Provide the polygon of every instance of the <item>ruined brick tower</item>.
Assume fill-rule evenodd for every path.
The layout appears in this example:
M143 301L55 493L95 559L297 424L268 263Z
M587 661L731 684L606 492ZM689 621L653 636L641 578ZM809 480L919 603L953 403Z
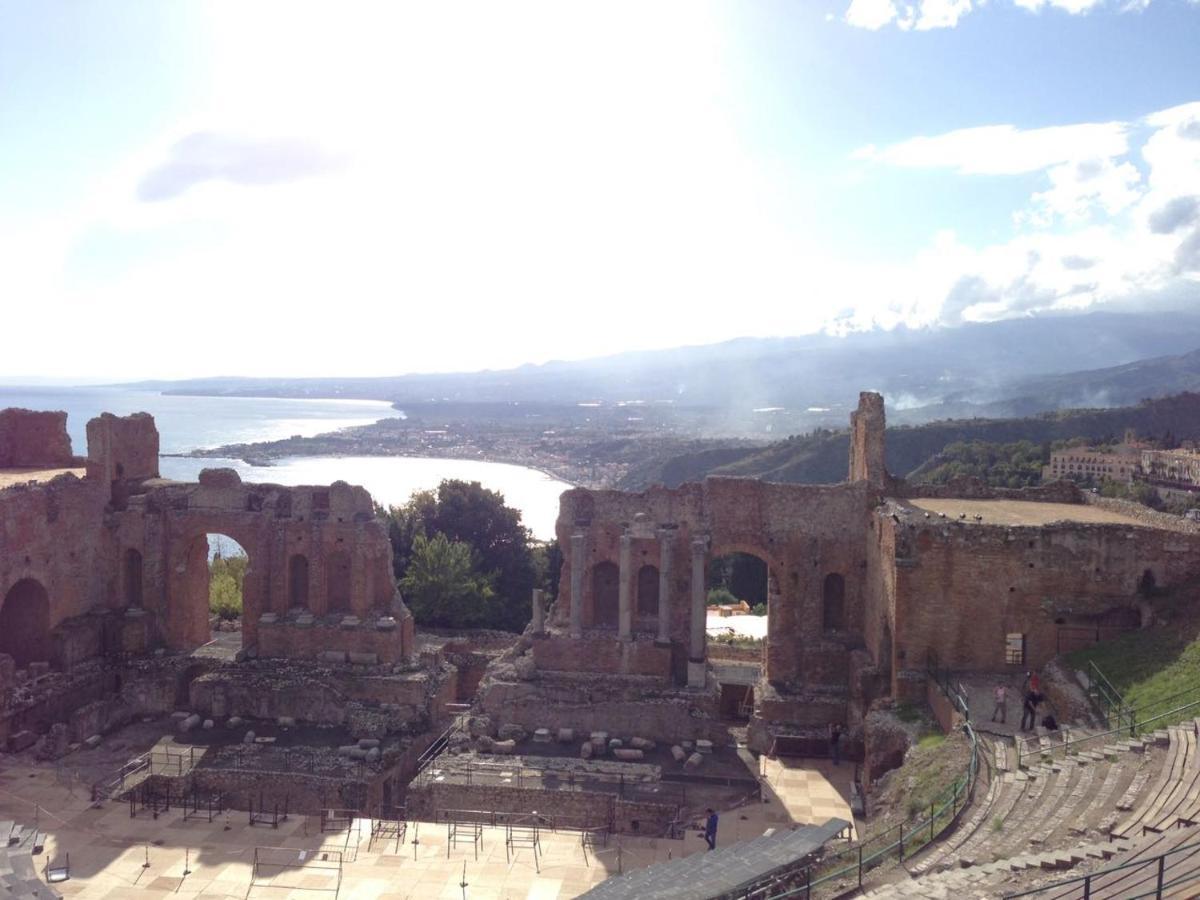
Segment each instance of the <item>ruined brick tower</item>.
M849 460L849 482L865 481L874 488L881 490L886 488L888 479L885 462L885 410L883 396L875 392L861 392L857 410L851 416L851 438Z

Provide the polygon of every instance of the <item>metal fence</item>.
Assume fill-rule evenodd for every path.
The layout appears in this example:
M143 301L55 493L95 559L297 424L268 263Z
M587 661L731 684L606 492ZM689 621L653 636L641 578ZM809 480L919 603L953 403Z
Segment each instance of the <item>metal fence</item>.
M1200 851L1200 841L1195 841L1148 858L1132 861L1084 875L1062 880L1031 890L1003 895L1005 900L1042 895L1068 888L1073 888L1069 895L1074 896L1074 890L1082 891L1082 898L1089 898L1094 888L1108 887L1101 884L1099 880L1110 878L1118 873L1126 873L1117 880L1123 881L1128 878L1136 878L1122 889L1122 896L1129 900L1138 900L1142 898L1163 898L1167 892L1175 893L1185 885L1200 881L1200 870L1192 869L1170 878L1167 859L1177 855L1186 858ZM1135 892L1125 894L1128 889ZM1196 896L1190 892L1186 896Z
M1200 715L1200 700L1196 700L1157 715L1134 722L1130 725L1091 734L1074 735L1069 728L1061 729L1062 739L1056 741L1036 735L1027 737L1015 735L1016 762L1018 768L1038 759L1050 760L1058 753L1068 756L1096 746L1103 746L1112 742L1129 738L1177 724L1190 716ZM1143 709L1156 704L1147 704Z
M977 736L969 720L969 706L965 690L955 683L949 670L940 668L935 656L931 654L928 661L929 674L964 716L962 728L969 741L969 756L967 766L961 775L932 801L927 812L915 821L900 824L826 856L789 879L795 886L782 889L776 886L756 888L742 896L747 900L783 900L787 898L811 899L814 888L853 877L861 890L865 873L892 858L902 862L953 827L972 797L979 770L979 748Z

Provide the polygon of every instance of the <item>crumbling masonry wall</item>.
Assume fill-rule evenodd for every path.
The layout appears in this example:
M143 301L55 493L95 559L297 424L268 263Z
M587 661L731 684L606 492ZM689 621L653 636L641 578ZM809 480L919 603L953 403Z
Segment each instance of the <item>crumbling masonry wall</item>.
M66 413L59 411L34 411L26 409L9 408L0 411L0 468L66 468L76 464L66 426Z

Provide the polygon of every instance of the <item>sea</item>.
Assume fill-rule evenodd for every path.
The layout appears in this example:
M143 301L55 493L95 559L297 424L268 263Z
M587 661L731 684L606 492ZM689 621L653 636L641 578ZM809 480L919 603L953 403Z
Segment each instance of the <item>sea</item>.
M297 435L306 437L404 415L386 402L362 400L174 396L152 391L113 387L0 386L0 409L11 407L67 411L67 427L76 455L86 455L86 421L105 411L120 415L144 411L154 416L160 435L160 452L176 454L230 444L275 440ZM571 486L531 468L492 462L405 457L352 456L344 457L293 457L274 461L272 466L251 466L237 459L193 458L164 455L159 462L163 477L194 481L202 468L227 467L236 469L244 481L286 485L325 484L340 480L365 487L379 504L402 505L417 491L434 488L445 478L477 481L503 495L507 503L521 512L523 522L538 540L552 539L560 494Z

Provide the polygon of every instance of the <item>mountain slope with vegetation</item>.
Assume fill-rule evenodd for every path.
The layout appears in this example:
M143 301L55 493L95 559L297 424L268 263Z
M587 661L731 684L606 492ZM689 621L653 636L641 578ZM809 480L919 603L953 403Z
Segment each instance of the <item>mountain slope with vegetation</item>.
M1200 440L1200 393L1185 393L1128 407L1069 410L1018 419L980 419L952 420L916 426L888 427L886 434L886 456L889 472L906 478L952 444L978 442L1009 444L1025 441L1036 445L1081 438L1094 442L1115 442L1129 428L1142 437L1175 440ZM822 429L806 435L791 437L761 449L738 449L687 454L631 469L621 486L633 489L657 482L673 486L710 475L753 477L782 482L809 483L835 483L846 479L850 433Z

